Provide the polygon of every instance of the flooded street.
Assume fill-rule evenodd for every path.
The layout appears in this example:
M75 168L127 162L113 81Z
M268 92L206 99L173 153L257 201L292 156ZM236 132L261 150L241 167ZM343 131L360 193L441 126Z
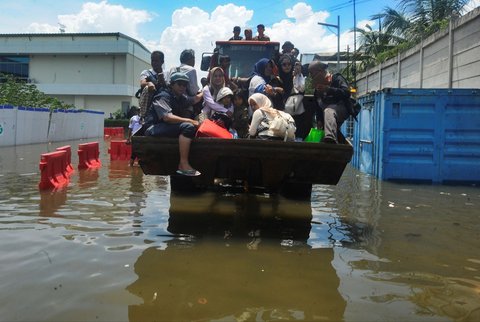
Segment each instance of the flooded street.
M414 185L379 181L348 166L338 186L313 186L312 202L301 202L265 195L258 196L230 193L207 193L190 197L171 195L168 177L145 176L139 167L130 168L127 161L109 161L108 141L99 138L102 165L101 169L78 171L77 149L79 141L0 148L0 303L0 321L266 321L289 320L312 321L480 321L480 189L475 186ZM54 192L38 191L40 155L63 145L72 145L72 163L75 169L67 188Z

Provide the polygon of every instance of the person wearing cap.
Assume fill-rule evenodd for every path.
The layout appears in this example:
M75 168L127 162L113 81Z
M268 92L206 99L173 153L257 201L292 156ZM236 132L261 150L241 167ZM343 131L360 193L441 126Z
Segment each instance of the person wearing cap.
M339 74L330 75L328 72L328 64L315 60L310 63L308 68L309 74L312 80L312 84L315 89L314 96L318 103L316 112L317 124L318 128L323 128L325 132L325 136L322 142L334 144L338 144L338 130L349 115L347 108L344 102L350 98L350 92L348 84L344 80L343 76Z
M243 38L244 37L240 36L241 30L240 26L236 26L233 28L233 32L234 36L229 39L230 41L235 40L243 40Z
M179 150L180 158L178 166L177 174L189 176L197 176L201 173L194 169L189 162L189 153L191 142L194 137L199 124L197 120L192 119L192 115L189 102L185 95L186 89L189 82L189 77L184 73L176 72L171 75L168 88L161 90L154 96L151 107L147 114L145 125L145 135L148 136L178 138L179 142Z
M293 43L289 41L285 41L281 48L282 48L282 54L286 54L290 55L291 54L294 47Z
M260 25L257 25L257 29L258 35L252 40L263 41L270 41L270 38L268 36L264 34L265 28L266 27L262 24L258 24Z

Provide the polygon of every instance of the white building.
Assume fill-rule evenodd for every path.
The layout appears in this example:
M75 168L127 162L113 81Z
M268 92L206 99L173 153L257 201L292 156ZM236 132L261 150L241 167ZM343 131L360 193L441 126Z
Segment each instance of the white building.
M59 33L55 34L0 34L0 73L12 74L19 78L23 78L36 85L39 90L68 104L72 104L79 108L99 110L105 112L106 117L118 110L127 111L130 106L138 103L134 95L139 87L139 76L142 70L150 68L150 51L136 40L120 33Z

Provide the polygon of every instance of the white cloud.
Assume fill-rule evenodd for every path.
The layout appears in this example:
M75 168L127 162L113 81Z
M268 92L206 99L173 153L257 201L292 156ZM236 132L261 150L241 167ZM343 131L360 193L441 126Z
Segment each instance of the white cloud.
M111 4L106 0L98 2L86 2L74 13L57 16L55 23L49 23L35 22L28 25L27 32L59 32L59 23L65 25L66 32L120 32L137 39L151 50L162 50L165 54L166 69L179 64L179 57L181 50L189 48L194 49L197 54L197 68L199 67L202 52L212 52L216 40L229 39L232 35L233 26L238 25L244 28L251 25L254 12L244 6L229 4L217 6L211 13L197 7L186 7L175 10L171 17L171 24L156 35L157 39L144 39L138 29L144 25L155 29L157 16L144 10L136 10L120 5ZM266 27L266 32L272 40L282 43L288 40L292 42L304 53L320 52L337 52L337 29L318 25L318 22L336 24L338 20L326 11L314 11L311 6L303 2L300 2L285 10L285 18ZM343 52L349 44L352 51L353 46L353 34L348 31L342 33L340 38L341 42L340 48ZM362 27L366 22L362 21L357 24ZM346 22L341 21L341 26L347 26Z
M166 69L179 65L179 56L182 50L187 49L194 49L196 53L196 67L199 67L202 52L212 52L214 48L216 40L223 40L231 37L233 28L236 24L242 27L246 26L253 16L253 10L248 10L243 6L237 6L232 4L218 6L211 14L197 7L176 9L172 16L172 24L163 31L159 42L149 42L146 44L150 50L162 50L165 54Z
M287 40L291 41L302 53L333 52L337 52L337 29L333 27L329 28L318 24L318 22L327 23L337 26L337 21L336 17L330 16L330 13L326 11L313 11L311 6L303 2L299 2L291 8L286 10L285 13L287 18L266 28L266 32L272 40L276 40L282 43ZM353 33L347 31L340 34L340 50L345 52L347 44L352 51L353 45ZM340 29L344 29L345 22L340 21Z
M465 11L461 13L464 14L480 6L480 0L471 0L465 5L464 10Z
M106 1L102 1L98 3L88 2L83 4L79 13L58 16L58 23L65 25L65 31L74 33L79 32L120 32L135 38L139 37L137 29L140 24L145 23L152 20L152 16L147 11L130 9L119 5L114 5L110 4ZM59 32L59 25L33 23L27 28L27 32Z
M368 24L372 29L376 30L376 21L372 20L362 20L357 22L357 28L360 28L365 29Z

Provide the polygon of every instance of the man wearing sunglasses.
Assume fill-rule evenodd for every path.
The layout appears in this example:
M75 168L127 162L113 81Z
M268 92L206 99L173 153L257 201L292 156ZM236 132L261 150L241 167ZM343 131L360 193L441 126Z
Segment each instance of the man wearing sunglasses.
M327 70L328 65L319 61L312 61L309 66L308 71L315 89L314 96L316 98L318 107L316 112L317 124L318 128L323 128L325 132L325 136L322 142L334 144L338 144L338 130L349 115L345 102L350 98L350 91L348 85L340 74L330 75Z
M189 82L189 78L186 74L179 72L174 72L170 78L170 84L167 89L163 89L156 93L153 99L151 107L148 111L145 123L145 135L150 136L178 138L179 142L179 151L180 157L177 174L188 176L197 176L201 174L189 164L189 152L191 142L195 135L199 122L193 119L192 110L191 106L185 94Z

